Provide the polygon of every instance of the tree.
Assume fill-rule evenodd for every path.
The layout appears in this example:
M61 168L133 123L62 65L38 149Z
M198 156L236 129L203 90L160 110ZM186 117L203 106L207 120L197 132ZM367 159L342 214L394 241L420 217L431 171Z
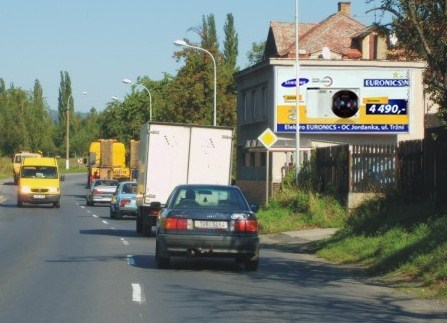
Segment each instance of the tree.
M220 69L220 75L219 80L220 84L218 92L219 94L219 107L220 107L218 116L219 124L229 126L236 126L237 118L236 104L237 92L236 82L233 76L238 70L236 63L237 63L238 49L238 37L234 25L234 19L233 14L229 13L226 20L224 27L225 38L224 42L223 63Z
M234 17L230 12L227 16L227 19L224 26L225 39L224 44L224 51L223 55L225 64L229 70L236 71L236 67L238 52L238 36L235 29L234 22Z
M201 38L201 46L199 47L210 49L216 49L216 51L219 47L216 28L214 15L212 14L211 14L206 17L202 15L202 28L199 32L199 34Z
M90 143L99 139L100 138L105 138L101 133L100 125L100 121L101 115L93 108L91 108L87 116L83 117L77 114L74 115L73 121L75 131L70 137L71 149L75 156L81 156L88 152Z
M31 103L27 116L27 128L30 135L30 147L32 151L40 150L49 155L54 155L56 151L54 143L52 139L52 133L53 123L49 115L47 106L43 96L43 90L39 80L36 79L35 81Z
M54 139L57 147L65 147L64 142L66 138L66 124L67 112L69 115L69 119L73 114L74 109L72 93L70 76L67 71L61 71L60 74L61 79L60 84L58 100L58 110L59 130L56 137ZM65 149L65 148L60 150L61 154ZM67 101L70 97L70 102ZM72 128L70 124L70 130ZM67 103L69 106L68 108ZM69 111L66 110L69 109Z
M404 50L404 56L412 58L416 57L427 62L427 68L424 81L432 100L439 105L439 114L442 119L447 121L447 65L446 61L447 53L447 2L444 0L382 0L380 6L371 10L377 10L391 14L392 18L391 23L383 24L378 25L384 34L397 36L396 50ZM368 3L374 0L367 0Z
M253 65L257 63L262 62L264 59L265 41L264 41L256 43L257 42L252 42L252 46L251 50L247 53L247 57L249 62L249 65Z

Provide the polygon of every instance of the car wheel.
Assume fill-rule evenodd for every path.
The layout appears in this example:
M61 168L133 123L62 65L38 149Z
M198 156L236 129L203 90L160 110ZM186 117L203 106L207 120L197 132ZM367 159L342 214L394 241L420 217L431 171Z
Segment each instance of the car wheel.
M53 207L56 208L60 208L60 201L56 201L58 202L53 203Z
M145 236L150 237L151 235L152 230L152 226L149 224L143 222L142 226L142 230L143 236Z
M18 199L17 201L17 205L18 207L22 207L23 206L23 202L22 201Z
M257 271L257 270L259 266L259 246L256 250L254 255L248 257L244 260L245 268L246 270L251 271Z
M257 271L259 266L259 260L258 258L254 260L250 259L251 260L245 260L245 269L249 271Z
M158 268L160 269L164 269L169 268L170 264L170 257L168 257L160 255L159 246L159 244L157 240L156 243L156 247L155 258L157 265Z

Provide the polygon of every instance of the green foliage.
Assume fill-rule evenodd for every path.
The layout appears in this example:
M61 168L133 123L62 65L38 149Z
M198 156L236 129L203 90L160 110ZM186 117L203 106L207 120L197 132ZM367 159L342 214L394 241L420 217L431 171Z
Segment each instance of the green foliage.
M398 0L382 0L377 10L389 13L392 17L392 23L379 26L385 35L393 35L397 37L398 41L394 49L403 50L403 57L411 59L421 59L427 61L427 69L424 81L427 90L430 95L432 100L439 105L439 113L444 120L447 120L447 84L446 79L447 71L447 67L445 63L445 58L447 51L447 36L446 32L447 28L447 6L445 1L433 0L418 1ZM374 0L369 0L366 2L371 2ZM397 53L402 53L402 51L397 51Z
M262 62L264 59L265 41L264 41L256 43L257 42L252 42L252 47L250 51L248 52L247 56L249 64L249 65L253 65L257 63Z
M36 80L33 93L28 93L21 89L16 88L12 85L9 89L5 88L0 94L0 155L12 156L17 150L41 150L48 154L55 150L55 146L53 142L52 133L54 125L48 113L47 106L44 100L42 89L39 82Z
M238 37L235 29L234 22L234 17L230 12L227 16L227 19L224 26L225 39L224 46L224 51L223 55L227 68L231 71L236 71L236 62L238 54Z

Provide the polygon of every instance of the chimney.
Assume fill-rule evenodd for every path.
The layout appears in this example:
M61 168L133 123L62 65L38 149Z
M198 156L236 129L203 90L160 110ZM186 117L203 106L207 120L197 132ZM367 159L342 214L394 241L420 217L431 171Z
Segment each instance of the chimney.
M351 2L339 2L338 5L338 12L341 12L349 16L351 16Z

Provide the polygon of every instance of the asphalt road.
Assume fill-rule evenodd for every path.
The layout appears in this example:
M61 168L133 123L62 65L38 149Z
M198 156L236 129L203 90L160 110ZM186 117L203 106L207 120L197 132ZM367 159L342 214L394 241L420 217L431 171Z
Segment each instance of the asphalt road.
M172 269L162 270L156 268L154 258L154 237L147 238L136 235L134 219L110 220L107 206L87 207L85 203L84 175L70 174L63 183L63 195L60 209L43 206L16 207L16 188L10 180L0 184L0 317L2 323L19 322L256 322L447 322L446 304L435 301L415 300L393 289L382 286L365 276L362 270L331 264L304 252L303 246L326 232L318 231L262 236L260 269L256 272L247 272L231 260L173 258Z

